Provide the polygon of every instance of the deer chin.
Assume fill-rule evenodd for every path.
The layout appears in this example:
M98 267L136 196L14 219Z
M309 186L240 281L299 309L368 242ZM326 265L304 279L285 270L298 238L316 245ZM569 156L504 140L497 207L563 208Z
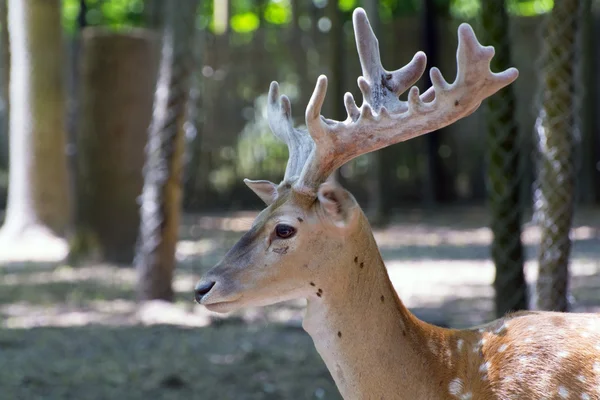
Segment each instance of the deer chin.
M230 301L225 301L203 304L209 311L217 313L222 314L230 313L238 310L242 308L242 304L237 300L232 300Z

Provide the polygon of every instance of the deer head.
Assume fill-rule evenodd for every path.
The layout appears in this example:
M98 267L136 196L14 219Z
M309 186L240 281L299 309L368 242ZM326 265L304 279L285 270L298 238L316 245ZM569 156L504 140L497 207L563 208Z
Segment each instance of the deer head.
M197 301L213 311L226 312L247 306L267 305L289 299L321 296L320 287L342 287L349 276L344 266L349 262L359 262L357 254L366 253L367 248L375 245L367 220L351 194L328 178L337 168L360 155L437 130L473 113L483 100L514 81L519 74L514 67L497 74L489 70L494 48L480 45L468 23L458 27L457 76L453 83L447 83L437 68L429 70L433 86L422 94L413 84L423 75L426 64L425 54L419 51L405 67L388 73L381 65L378 43L363 9L357 8L353 15L354 31L363 75L357 79L363 98L362 106L358 107L349 92L344 98L348 115L346 121L334 121L320 116L328 81L324 75L319 77L305 114L307 130L295 129L292 122L290 100L285 96L279 96L277 82L272 82L269 93L268 118L273 133L288 145L289 157L283 181L278 185L268 181L244 181L267 205L254 222L251 228L225 256L221 262L210 270L196 286L195 295ZM398 97L409 88L408 101L400 101Z

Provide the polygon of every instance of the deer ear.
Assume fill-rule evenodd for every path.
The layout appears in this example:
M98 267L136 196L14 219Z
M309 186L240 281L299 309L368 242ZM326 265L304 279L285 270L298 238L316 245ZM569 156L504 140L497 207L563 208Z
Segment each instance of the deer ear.
M252 190L268 205L272 204L276 200L278 193L277 189L277 185L269 181L265 180L254 180L244 179L244 183Z
M317 195L319 202L325 213L327 215L334 221L335 225L342 227L347 226L351 221L357 210L357 204L355 199L347 190L336 184L329 181L320 185Z

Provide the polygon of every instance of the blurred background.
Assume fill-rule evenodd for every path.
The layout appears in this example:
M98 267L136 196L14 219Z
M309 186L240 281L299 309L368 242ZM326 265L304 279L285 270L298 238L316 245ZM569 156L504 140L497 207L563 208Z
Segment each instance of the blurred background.
M529 309L594 312L600 309L600 79L600 1L596 0L119 0L0 0L0 323L0 399L180 399L340 399L337 389L302 326L303 300L221 316L193 304L193 285L248 229L263 203L243 184L243 178L282 180L288 149L270 133L265 108L268 85L275 79L291 100L293 114L299 127L318 75L327 74L330 83L323 115L344 120L343 94L348 91L361 103L356 79L361 74L350 17L357 6L365 8L378 38L384 67L390 71L404 66L421 49L451 83L456 73L457 27L469 21L482 44L496 47L493 72L516 66L521 74L515 83L484 102L477 112L447 128L356 159L339 169L338 180L355 195L370 219L394 286L407 306L422 319L442 326L465 327L489 321L512 310ZM431 85L427 72L418 84L422 91Z

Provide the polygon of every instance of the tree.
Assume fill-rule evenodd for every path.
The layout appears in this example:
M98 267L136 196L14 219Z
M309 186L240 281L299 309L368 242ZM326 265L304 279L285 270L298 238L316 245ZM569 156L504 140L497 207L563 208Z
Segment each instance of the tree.
M542 67L541 107L536 124L538 151L538 174L534 196L538 223L541 230L540 246L538 255L539 269L537 288L537 308L546 310L568 311L569 260L571 248L570 231L572 224L575 199L575 159L576 129L575 112L576 101L574 89L577 50L576 41L580 25L580 12L581 0L563 0L555 3L551 12L547 17L544 33L545 45Z
M144 187L142 193L141 216L139 243L135 261L138 277L138 297L142 300L160 299L165 300L173 300L172 278L175 265L175 249L178 238L182 192L182 176L184 147L185 141L183 128L189 94L191 73L194 65L193 44L196 12L199 0L174 1L166 2L165 7L166 13L159 75L155 99L153 119L149 132L149 141L147 146Z
M454 181L449 172L445 170L443 161L440 155L440 148L442 144L441 138L444 134L444 128L430 133L422 139L425 143L426 153L426 174L423 187L423 198L426 205L430 207L439 202L447 202L454 199ZM422 3L422 33L423 49L428 58L427 68L422 78L423 86L424 90L432 86L429 73L430 69L434 66L439 66L439 50L438 46L439 38L439 28L438 20L441 8L446 12L448 7L447 4L438 4L433 0L424 0Z
M0 255L21 259L30 259L35 256L33 249L48 251L52 257L63 258L67 251L66 242L58 237L65 234L69 220L70 200L68 194L67 166L65 154L65 95L63 77L63 47L61 21L61 4L59 0L9 0L9 23L11 62L10 103L10 157L9 188L6 220L0 234Z
M2 72L0 79L2 108L4 116L3 125L0 129L0 170L6 169L8 166L8 132L9 98L10 66L10 60L8 24L8 15L7 0L0 0L0 68Z
M77 164L75 179L77 206L75 221L75 234L71 241L71 257L75 260L98 252L104 261L122 264L132 264L139 226L139 206L137 200L143 185L144 146L147 140L147 130L151 120L153 96L159 56L158 35L151 31L139 29L128 32L116 33L100 28L87 28L83 34L83 55L82 60L80 122L76 141L78 145Z
M510 85L485 101L487 128L488 153L487 178L487 200L491 215L491 229L493 233L493 241L491 247L491 253L496 269L496 277L494 282L496 315L500 317L511 311L526 309L528 305L527 286L523 270L524 260L523 248L521 240L521 223L522 213L520 199L520 189L521 177L520 173L521 157L519 146L519 133L516 119L514 85ZM504 1L482 0L481 5L482 42L495 47L495 56L491 62L491 67L494 72L512 67L508 26L509 22Z

